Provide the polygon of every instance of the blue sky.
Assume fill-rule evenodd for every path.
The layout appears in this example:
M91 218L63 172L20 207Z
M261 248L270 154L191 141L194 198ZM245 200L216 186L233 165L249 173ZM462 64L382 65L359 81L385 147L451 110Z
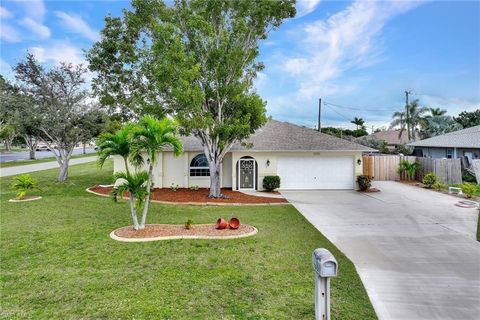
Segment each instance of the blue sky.
M323 109L322 124L352 128L348 121L356 116L364 118L369 128L387 125L393 112L403 107L405 90L412 90L412 99L418 98L423 105L445 108L453 116L464 110L480 109L480 1L329 1L307 0L297 2L297 17L287 21L262 44L260 59L267 66L257 79L257 91L267 102L268 114L277 119L314 127L317 118L318 98L326 102ZM22 1L2 0L0 10L0 33L1 37L0 70L3 75L11 76L9 68L21 59L29 49L43 63L54 65L60 61L84 62L83 50L89 48L103 26L103 19L106 14L120 15L122 8L129 7L129 1Z

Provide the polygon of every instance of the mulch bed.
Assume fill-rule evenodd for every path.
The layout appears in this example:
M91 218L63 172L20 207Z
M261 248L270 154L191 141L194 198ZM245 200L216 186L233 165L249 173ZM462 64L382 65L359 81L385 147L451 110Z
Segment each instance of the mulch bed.
M120 228L114 231L114 234L119 237L131 239L165 237L224 237L226 238L242 236L254 232L255 228L253 226L242 223L238 229L227 229L217 230L213 224L203 225L192 225L191 229L187 229L182 225L153 224L151 225L146 225L145 229L135 231L132 226Z
M187 188L179 188L176 192L169 188L156 188L152 191L151 200L179 203L230 203L253 204L282 203L287 203L287 199L281 198L259 197L245 194L228 188L222 188L222 193L228 198L214 199L208 198L209 189L205 188L201 188L196 191L191 190ZM96 186L88 189L91 191L105 195L110 195L113 187L104 187ZM124 195L128 197L128 193Z

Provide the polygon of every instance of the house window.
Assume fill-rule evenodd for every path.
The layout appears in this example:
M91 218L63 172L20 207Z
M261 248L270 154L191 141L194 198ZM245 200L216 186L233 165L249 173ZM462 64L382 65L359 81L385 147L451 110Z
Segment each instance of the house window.
M205 155L203 154L199 154L193 158L190 164L190 176L195 177L201 177L210 176L209 164L207 159Z
M453 158L454 150L452 149L446 149L446 158L450 159Z

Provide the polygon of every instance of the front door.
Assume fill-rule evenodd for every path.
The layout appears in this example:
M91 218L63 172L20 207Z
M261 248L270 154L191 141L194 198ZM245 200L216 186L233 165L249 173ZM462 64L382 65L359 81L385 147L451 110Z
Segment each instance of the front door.
M239 189L242 190L255 190L255 160L253 159L240 159L239 162Z

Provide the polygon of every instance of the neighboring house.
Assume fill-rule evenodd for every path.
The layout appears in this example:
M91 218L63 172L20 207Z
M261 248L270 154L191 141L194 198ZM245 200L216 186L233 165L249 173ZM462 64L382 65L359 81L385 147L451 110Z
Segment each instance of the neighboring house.
M375 150L352 142L321 133L315 130L302 127L289 123L270 120L243 143L238 143L234 145L224 158L221 170L221 187L237 190L263 190L263 177L271 175L279 175L281 179L281 189L354 189L356 176L362 174L362 152L370 152ZM154 170L154 186L166 188L173 186L188 187L195 185L208 188L210 183L208 162L203 152L203 148L199 140L193 136L182 137L184 145L184 152L182 156L176 158L170 150L159 153L158 162ZM124 171L124 166L121 157L114 157L114 171Z
M357 138L355 141L365 141L374 140L385 141L387 144L387 148L392 151L396 149L401 145L405 145L408 141L407 134L405 130L399 138L400 130L385 130L383 131L379 131L374 133L367 136Z
M432 158L459 158L464 157L468 158L470 164L472 159L480 159L480 126L473 127L426 139L410 143L407 145L414 147L414 155Z

